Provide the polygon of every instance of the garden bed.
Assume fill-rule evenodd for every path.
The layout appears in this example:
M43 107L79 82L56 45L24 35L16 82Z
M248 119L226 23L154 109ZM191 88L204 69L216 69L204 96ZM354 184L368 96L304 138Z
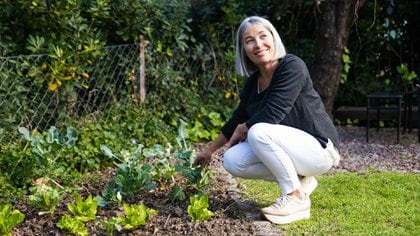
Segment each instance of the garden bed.
M229 193L232 184L225 172L215 171L212 175L211 183L205 190L209 198L209 209L216 214L207 222L193 222L187 212L188 201L181 201L172 202L169 193L170 186L162 186L151 191L142 191L134 196L127 198L126 202L132 204L144 203L148 207L158 211L157 215L150 216L146 225L134 230L123 229L118 235L259 235L262 229L255 224L236 203ZM365 143L364 127L338 127L341 143L342 159L339 168L335 168L330 172L339 171L364 171L374 169L380 171L388 170L418 173L418 166L420 155L420 145L417 141L415 133L402 135L400 144L395 144L395 129L381 128L379 132L372 132L371 143ZM69 214L67 206L73 199L69 196L60 202L53 215L46 214L42 216L38 216L38 210L23 204L13 206L25 214L25 220L13 229L13 235L63 235L63 231L57 228L56 224L64 214ZM78 186L79 192L83 197L100 195L106 184L115 174L113 169L108 169L92 175L91 179ZM99 207L95 220L86 224L90 235L107 235L99 221L124 214L122 207L115 204L111 204L104 207ZM220 159L223 149L218 154L219 158L215 158L211 164L213 168L218 170L222 169ZM202 145L196 148L201 149Z
M147 207L158 211L157 215L150 216L146 225L135 230L130 230L124 229L116 235L197 235L249 235L255 232L253 225L242 215L235 203L226 190L226 178L221 173L213 175L210 187L205 190L209 197L209 208L216 214L209 221L203 222L193 222L187 212L188 202L172 202L170 199L168 186L157 188L151 191L142 191L132 197L127 198L126 202L130 204L145 204ZM25 214L25 220L13 230L13 235L62 235L63 231L57 228L56 224L64 214L70 214L67 206L72 200L70 195L58 205L53 215L48 214L41 216L38 215L38 210L30 207L24 204L20 204L14 207ZM98 207L97 218L93 221L86 224L90 235L107 235L99 220L106 220L123 214L123 207L116 204L110 204L109 206L103 207ZM85 198L89 195L100 195L100 191L105 188L105 183L113 177L113 170L106 170L101 172L96 173L96 180L92 180L93 184L84 184L79 187L81 195Z

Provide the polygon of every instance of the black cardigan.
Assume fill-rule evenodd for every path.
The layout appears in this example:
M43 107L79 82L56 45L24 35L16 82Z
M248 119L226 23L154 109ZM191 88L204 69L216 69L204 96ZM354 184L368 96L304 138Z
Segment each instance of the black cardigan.
M260 122L285 125L301 129L314 136L325 149L328 137L338 149L339 147L339 141L337 131L332 121L326 112L325 108L319 95L314 89L308 70L303 60L293 54L288 54L282 58L273 75L272 81L266 90L258 94L257 89L258 71L252 74L246 81L240 96L240 103L227 123L222 127L221 131L226 138L230 139L237 125L246 122L246 126L249 128L255 124Z

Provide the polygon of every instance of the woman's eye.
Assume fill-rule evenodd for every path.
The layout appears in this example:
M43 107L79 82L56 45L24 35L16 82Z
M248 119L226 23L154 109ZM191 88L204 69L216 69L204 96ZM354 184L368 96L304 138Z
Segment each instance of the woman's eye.
M249 39L244 42L247 44L252 43L254 40L253 39Z

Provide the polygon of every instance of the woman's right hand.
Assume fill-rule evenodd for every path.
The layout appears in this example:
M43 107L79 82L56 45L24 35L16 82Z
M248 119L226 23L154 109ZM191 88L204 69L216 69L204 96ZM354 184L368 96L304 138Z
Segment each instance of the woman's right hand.
M196 158L194 162L194 165L198 166L199 165L204 168L208 166L210 162L212 157L212 153L207 149L197 154Z
M198 166L199 165L204 168L208 166L214 153L216 153L217 150L228 142L228 141L223 134L219 134L219 135L214 142L213 142L202 151L196 155L196 158L194 162L194 165Z

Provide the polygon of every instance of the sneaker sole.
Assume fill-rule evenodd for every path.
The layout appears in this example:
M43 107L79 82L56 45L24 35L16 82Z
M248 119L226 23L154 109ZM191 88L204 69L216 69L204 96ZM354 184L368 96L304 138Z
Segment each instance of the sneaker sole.
M286 216L282 216L266 214L262 213L262 216L266 219L272 223L277 224L287 224L296 221L304 219L309 219L310 217L310 210L305 211L300 212L290 215Z

